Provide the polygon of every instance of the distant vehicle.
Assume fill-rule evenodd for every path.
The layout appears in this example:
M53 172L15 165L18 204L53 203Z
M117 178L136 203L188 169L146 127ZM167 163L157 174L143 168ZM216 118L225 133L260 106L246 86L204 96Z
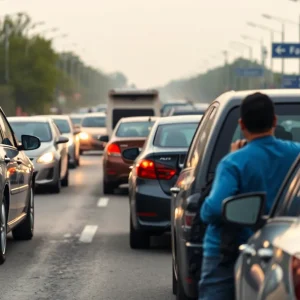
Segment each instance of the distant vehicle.
M251 294L251 299L270 300L268 299L293 300L298 300L300 296L300 288L299 284L300 274L300 246L298 242L300 237L299 217L300 215L300 155L290 170L274 202L273 208L268 216L263 216L266 198L264 193L241 194L224 200L223 204L224 220L236 226L250 226L259 233L253 235L245 244L240 246L240 255L236 264L236 273L240 275L235 277L236 300L248 300Z
M81 127L81 123L84 116L85 115L79 114L71 114L70 116L74 129L80 129Z
M14 240L28 240L32 239L34 231L34 187L35 183L34 168L32 163L23 151L29 152L34 151L40 147L40 142L38 138L28 135L19 136L19 142L16 138L1 108L0 109L0 188L1 192L0 205L0 264L4 263L6 259L7 233L12 232Z
M97 106L94 108L95 113L96 112L102 112L106 113L107 109L107 104L101 104Z
M132 249L147 248L150 246L150 237L154 235L159 235L164 233L170 231L171 220L170 218L171 196L170 189L175 183L181 170L183 164L191 141L201 119L201 116L180 116L176 117L171 117L161 118L156 121L144 146L141 151L138 147L133 148L129 148L123 151L123 157L129 162L133 162L132 170L129 176L129 192L130 214L130 245Z
M203 115L205 111L206 110L200 109L198 109L192 106L185 105L187 106L176 106L170 109L169 108L168 115L166 116L170 116L187 115Z
M79 135L81 131L78 129L74 129L70 117L66 115L51 115L48 117L51 117L54 121L63 136L66 136L69 140L68 145L69 151L68 149L69 157L69 165L71 168L75 168L80 165L80 139Z
M79 134L80 140L80 154L83 154L84 151L99 150L104 150L104 144L99 140L102 135L107 136L107 131L106 122L107 118L105 113L90 113L83 116L81 124L81 133Z
M204 113L207 109L209 107L209 103L194 103L194 107L198 110L202 110L203 112Z
M128 176L130 172L131 161L125 159L122 154L127 148L138 147L142 147L153 125L157 118L158 117L131 117L127 118L122 118L118 123L113 131L111 139L108 141L108 136L101 136L100 141L108 142L105 148L103 159L103 190L104 194L109 194L113 193L115 188L124 183L128 183Z
M107 109L107 128L108 136L111 137L114 129L117 124L121 118L129 117L142 116L160 116L160 106L159 95L157 90L148 90L126 89L114 89L109 92L109 99Z
M166 102L162 104L160 112L161 116L167 116L169 111L170 110L174 107L179 106L192 106L191 102L187 101L189 100L179 99L181 100L175 100Z
M196 132L190 147L184 166L176 183L171 190L173 195L171 203L171 219L173 278L173 292L177 294L177 299L197 298L198 292L198 282L201 271L202 251L202 242L205 231L205 225L200 222L194 225L193 221L196 214L201 208L199 201L200 196L209 179L214 177L216 167L218 163L229 151L231 143L239 139L243 138L238 122L240 115L239 111L241 102L246 96L257 91L231 91L221 95L215 100L212 103L206 111ZM288 139L300 142L299 126L300 116L300 90L291 90L279 89L277 90L262 90L275 102L275 110L278 120L278 125L275 131L276 136L283 139ZM199 234L195 235L190 234L192 229Z
M46 189L55 193L60 193L61 186L68 186L69 182L68 157L68 148L67 144L69 140L66 136L62 136L58 128L52 119L48 117L10 117L9 121L17 138L20 140L22 135L29 134L38 137L41 142L41 147L35 151L25 152L33 163L36 174L35 179L35 187L42 189Z

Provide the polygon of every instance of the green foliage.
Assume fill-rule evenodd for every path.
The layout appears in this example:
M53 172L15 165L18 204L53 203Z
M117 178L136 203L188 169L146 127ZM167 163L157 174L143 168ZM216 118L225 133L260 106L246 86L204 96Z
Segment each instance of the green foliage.
M268 87L280 87L280 80L281 76L278 74L274 74L274 82L272 82L272 73L266 69L264 78L241 78L236 75L236 68L256 68L261 67L258 63L243 59L238 59L231 64L219 67L209 70L204 74L200 74L193 77L182 79L172 81L165 86L159 89L162 98L189 98L199 102L209 102L224 92L230 90L237 90L258 89Z
M113 87L126 85L127 79L123 74L119 73L115 76L109 76L100 71L85 65L79 57L69 52L59 54L54 51L50 41L38 35L29 37L28 33L30 29L36 27L27 14L20 13L15 17L7 17L3 20L0 19L0 84L5 85L9 85L13 93L13 97L9 97L12 107L20 106L26 113L33 114L48 113L51 106L60 106L57 100L58 95L64 95L68 101L62 109L72 109L78 106L85 106L97 104L106 101L108 90ZM8 62L9 69L9 83L5 79L5 61L9 61ZM6 36L8 36L9 46L9 55L8 60L5 52L6 40ZM4 98L0 95L0 106L4 106ZM77 98L80 93L81 97Z

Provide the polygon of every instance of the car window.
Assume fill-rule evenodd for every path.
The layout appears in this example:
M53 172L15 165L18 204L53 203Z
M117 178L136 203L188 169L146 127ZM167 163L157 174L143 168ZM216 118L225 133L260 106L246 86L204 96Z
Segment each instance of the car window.
M69 123L68 120L58 119L53 119L54 122L59 129L62 134L69 133L71 133L71 128Z
M199 126L196 134L189 151L185 165L185 168L190 168L190 167L194 168L197 166L198 162L202 157L206 144L209 135L212 128L213 121L214 121L217 109L214 105L213 107L208 110L205 114Z
M146 122L128 122L120 123L120 124L116 132L116 136L119 137L147 137L154 123L155 122L144 121Z
M75 117L71 117L71 120L74 125L80 125L82 121L82 118Z
M106 127L106 117L101 117L97 116L99 117L85 117L82 121L82 127L88 127L95 128L102 127Z
M1 112L0 114L0 126L2 130L3 137L1 141L1 143L7 145L11 146L15 146L14 137L13 139L13 134L5 117Z
M239 107L234 107L228 114L220 130L211 160L209 168L209 173L214 173L215 170L218 163L225 155L229 153L230 149L231 143L239 139L244 138L242 133L238 124L238 120L240 116ZM281 104L277 103L279 104L275 104L275 111L278 119L277 126L275 130L275 136L282 139L295 141L300 142L300 104L293 104L291 103Z
M198 123L178 123L176 124L171 124L159 125L156 132L155 137L153 142L154 146L163 147L189 147L195 133Z
M282 214L283 216L296 217L300 216L300 184L299 175L300 175L299 172L297 177L298 179L296 186L292 195L291 194L290 202L289 200Z
M10 123L16 136L18 140L21 140L21 136L24 134L32 135L37 137L39 138L41 142L50 142L52 139L52 137L50 129L49 124L45 122L12 122L14 121L10 122Z

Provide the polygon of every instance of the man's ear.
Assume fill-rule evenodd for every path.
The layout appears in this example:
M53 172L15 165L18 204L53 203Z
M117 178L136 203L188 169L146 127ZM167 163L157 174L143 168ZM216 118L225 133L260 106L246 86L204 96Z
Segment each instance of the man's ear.
M273 121L273 127L274 129L277 125L277 120L278 120L276 115L275 114Z
M246 129L244 124L241 118L238 120L239 125L241 129L241 130L245 130Z

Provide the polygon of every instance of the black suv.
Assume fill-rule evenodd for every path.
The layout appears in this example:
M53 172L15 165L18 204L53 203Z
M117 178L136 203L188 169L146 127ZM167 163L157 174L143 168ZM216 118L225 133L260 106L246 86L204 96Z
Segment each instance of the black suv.
M202 240L205 230L196 236L191 233L194 217L200 208L199 203L199 199L204 188L214 175L217 164L229 151L232 142L243 137L238 125L240 102L249 94L257 91L231 91L225 93L220 96L209 106L198 127L186 158L184 166L178 179L175 186L171 190L173 194L171 205L171 218L173 277L173 293L177 295L177 299L192 299L197 298L197 285L199 280L202 257ZM278 126L275 131L275 135L279 138L300 141L300 90L267 90L261 91L271 97L275 104L275 108L278 119Z

